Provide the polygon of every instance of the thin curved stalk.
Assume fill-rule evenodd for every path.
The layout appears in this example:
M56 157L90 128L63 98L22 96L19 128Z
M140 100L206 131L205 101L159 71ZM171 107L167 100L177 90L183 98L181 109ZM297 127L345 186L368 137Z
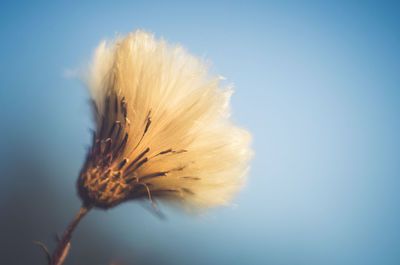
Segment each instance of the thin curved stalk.
M64 232L62 238L60 239L51 259L51 265L61 265L64 261L68 253L70 246L70 241L73 233L78 224L83 217L87 214L90 209L90 207L82 206L81 208L71 223Z

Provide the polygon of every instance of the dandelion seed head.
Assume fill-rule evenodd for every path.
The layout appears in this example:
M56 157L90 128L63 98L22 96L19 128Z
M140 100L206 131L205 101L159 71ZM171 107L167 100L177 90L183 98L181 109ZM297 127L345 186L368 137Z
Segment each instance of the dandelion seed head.
M233 125L229 118L229 102L232 91L219 84L221 76L208 76L206 63L187 53L185 49L179 45L170 46L165 40L156 40L153 35L142 31L138 31L125 37L119 37L110 42L103 41L97 48L86 79L91 94L96 130L93 134L92 146L88 154L77 183L79 194L86 205L102 208L110 208L128 200L140 198L158 199L192 208L202 208L227 204L236 191L243 185L252 153L249 146L251 136L247 131Z

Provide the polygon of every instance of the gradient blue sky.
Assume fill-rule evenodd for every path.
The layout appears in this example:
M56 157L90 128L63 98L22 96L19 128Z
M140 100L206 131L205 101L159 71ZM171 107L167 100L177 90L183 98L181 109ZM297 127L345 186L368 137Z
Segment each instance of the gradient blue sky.
M163 206L169 220L161 221L134 202L110 211L91 213L78 229L67 264L78 264L85 255L84 242L102 241L98 256L88 257L89 264L107 264L113 256L138 265L133 260L143 260L144 264L199 264L342 265L371 264L400 265L400 163L399 159L400 71L400 7L395 1L164 1L96 1L88 2L54 1L4 2L0 4L0 80L1 131L0 150L2 173L0 177L1 207L18 203L14 214L3 213L2 229L7 229L11 222L27 228L14 237L13 245L2 239L0 264L15 264L13 250L20 246L37 263L43 257L30 248L30 239L50 240L52 233L61 232L80 205L73 186L91 138L88 129L92 127L87 91L79 81L65 77L65 73L87 64L94 48L100 40L139 29L149 30L173 43L179 42L192 53L208 59L213 63L211 70L224 76L235 85L232 110L234 122L252 131L255 155L247 186L235 200L235 207L222 208L194 218ZM12 173L27 166L18 159L22 156L44 172L45 184L36 186L35 174L22 174L19 179ZM13 194L42 193L45 185L54 203L47 207L45 198L37 197L15 202ZM28 218L36 218L33 224L20 212L38 208L37 203L41 203L41 218L34 211ZM87 230L93 231L89 240L84 235ZM45 223L48 227L37 227L36 223Z

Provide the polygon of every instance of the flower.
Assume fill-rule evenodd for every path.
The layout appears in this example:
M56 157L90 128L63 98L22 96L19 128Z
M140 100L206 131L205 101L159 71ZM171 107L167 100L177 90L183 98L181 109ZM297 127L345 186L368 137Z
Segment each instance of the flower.
M95 51L94 59L88 72L87 82L93 101L96 125L92 145L77 182L78 192L85 206L108 209L128 200L140 198L159 199L193 208L201 208L226 204L232 196L244 183L249 161L252 153L249 148L250 134L246 131L233 125L229 119L229 102L231 90L223 88L219 83L220 78L207 75L207 66L195 57L190 55L179 45L169 46L165 40L156 40L153 35L142 31L138 31L123 38L119 37L110 43L102 42Z

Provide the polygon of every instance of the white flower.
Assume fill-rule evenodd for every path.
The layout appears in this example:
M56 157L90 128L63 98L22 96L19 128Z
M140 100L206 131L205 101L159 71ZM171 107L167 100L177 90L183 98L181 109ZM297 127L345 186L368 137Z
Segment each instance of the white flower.
M92 207L109 208L127 200L146 197L181 203L185 206L206 207L226 204L235 192L243 185L251 154L249 147L250 136L248 132L233 125L229 119L229 102L231 91L223 88L219 84L219 78L208 76L206 67L199 59L190 55L179 45L169 46L165 40L155 40L152 35L142 31L138 31L123 38L118 38L110 43L102 42L96 50L87 81L92 96L97 128L93 138L93 144L78 180L79 194L86 206Z

